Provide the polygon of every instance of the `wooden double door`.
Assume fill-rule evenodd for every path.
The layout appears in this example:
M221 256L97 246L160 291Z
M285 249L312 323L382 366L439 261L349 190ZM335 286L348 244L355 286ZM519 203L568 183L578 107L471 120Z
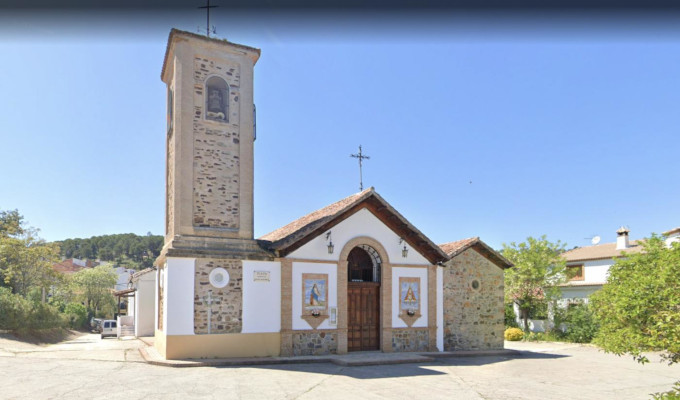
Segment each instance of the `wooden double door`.
M376 282L348 282L348 291L347 295L348 305L348 351L355 351L380 350L380 283Z

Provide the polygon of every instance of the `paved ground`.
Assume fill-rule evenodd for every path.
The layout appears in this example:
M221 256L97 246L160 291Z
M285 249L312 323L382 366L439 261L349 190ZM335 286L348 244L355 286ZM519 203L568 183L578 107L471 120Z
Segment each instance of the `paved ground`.
M0 338L0 398L5 399L155 399L219 398L228 399L449 399L650 399L649 393L670 389L673 382L680 379L680 367L656 363L641 366L630 359L604 354L592 347L558 343L512 343L507 346L523 351L520 357L497 356L468 358L440 359L426 363L356 367L348 367L324 363L268 366L171 368L146 364L137 351L146 344L136 340L101 339L96 335L84 335L68 342L41 347Z

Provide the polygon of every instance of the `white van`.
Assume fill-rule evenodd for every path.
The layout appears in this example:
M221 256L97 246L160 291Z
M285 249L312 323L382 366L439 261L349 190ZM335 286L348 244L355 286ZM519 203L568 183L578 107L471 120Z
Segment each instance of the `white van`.
M102 339L106 337L107 336L117 336L117 321L115 320L105 320L101 322L100 329L101 337Z

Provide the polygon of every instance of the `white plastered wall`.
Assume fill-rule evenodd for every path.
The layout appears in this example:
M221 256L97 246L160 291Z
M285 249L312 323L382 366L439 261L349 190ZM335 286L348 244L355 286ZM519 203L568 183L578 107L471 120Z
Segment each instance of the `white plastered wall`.
M154 333L155 317L154 319L155 289L156 284L154 273L148 273L139 277L137 283L135 284L136 288L134 306L135 328L135 334L137 337L142 336L152 336Z
M338 261L340 251L348 241L354 238L364 236L371 237L383 245L391 263L415 265L430 265L429 261L407 243L408 254L406 258L402 257L402 250L405 243L399 243L400 237L384 224L373 214L365 208L360 210L330 229L331 237L335 250L333 254L328 253L328 244L325 233L320 235L288 255L289 258L324 260L331 261Z
M325 263L317 263L293 262L292 269L292 330L311 330L312 328L302 317L302 303L303 299L302 286L302 274L306 273L321 274L328 274L328 308L330 313L330 307L337 307L337 264ZM317 329L336 329L337 325L330 325L330 319L326 319L319 325Z
M408 328L406 324L399 316L400 298L399 277L415 277L420 278L420 309L421 317L415 321L412 327L428 327L428 299L429 295L427 289L428 285L428 271L427 267L417 268L419 267L392 267L392 328Z
M280 332L281 326L281 267L279 262L255 261L243 260L243 306L242 333L253 333ZM255 271L269 273L269 281L254 281Z
M605 260L600 260L586 261L584 264L584 280L578 282L589 283L602 283L606 281L608 274L609 269L614 262L612 259L607 259Z
M167 335L194 335L194 288L195 258L168 258L166 264L164 282L165 286L164 307L164 330Z

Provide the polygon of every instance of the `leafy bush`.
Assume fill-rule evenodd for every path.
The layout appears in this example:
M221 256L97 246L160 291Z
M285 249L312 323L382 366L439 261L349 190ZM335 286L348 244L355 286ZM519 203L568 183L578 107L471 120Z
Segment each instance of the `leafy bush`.
M599 325L594 314L588 305L589 304L577 304L569 307L564 316L564 321L567 325L567 329L564 338L570 342L581 343L590 343L597 333L599 329Z
M545 334L541 332L529 332L524 338L525 341L535 342L536 341L543 341L547 338L545 338Z
M15 331L36 330L62 327L64 323L63 317L56 308L47 304L38 302L32 302L19 295L10 293L12 292L5 288L0 288L0 329Z
M672 388L670 391L657 393L652 394L652 398L655 400L680 400L680 381L679 381L674 384L673 390Z
M529 319L548 319L548 303L543 301L544 302L535 302L529 310Z
M64 313L69 324L72 329L80 329L87 328L88 324L88 313L87 309L84 305L77 303L68 303L64 309Z
M504 312L505 310L505 326L508 327L512 327L517 328L519 327L517 323L515 314L513 306L513 303L505 303Z
M522 340L524 334L522 330L518 328L508 328L504 333L504 338L509 341L517 341Z

